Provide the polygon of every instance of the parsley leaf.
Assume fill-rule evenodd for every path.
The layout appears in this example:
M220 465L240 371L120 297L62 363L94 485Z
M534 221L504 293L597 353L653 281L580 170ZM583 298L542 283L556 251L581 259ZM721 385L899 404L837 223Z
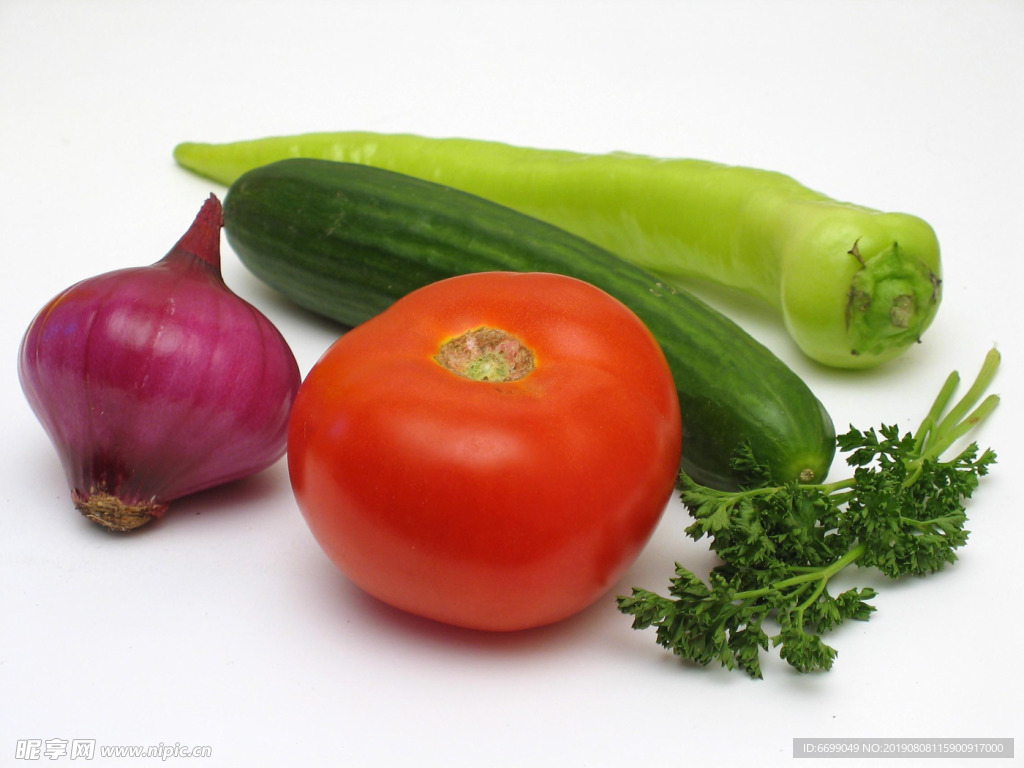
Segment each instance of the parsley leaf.
M955 405L949 408L960 378L951 373L917 431L904 433L891 424L863 431L852 427L836 441L853 471L851 478L831 483L775 485L747 446L738 456L735 464L757 484L739 491L723 491L701 486L684 474L680 477L681 499L694 519L684 532L696 541L707 536L711 550L723 561L703 580L678 562L666 597L639 587L617 600L620 612L633 617L633 629L656 628L656 642L680 657L704 666L714 662L762 678L761 653L777 647L780 657L800 672L828 671L838 655L821 637L848 620L866 621L873 611L874 588L851 588L835 596L827 589L833 577L851 566L876 569L891 579L934 572L956 561L956 550L968 542L966 504L997 457L973 443L951 458L942 457L996 408L1000 397L985 394L1001 361L995 348L989 352L974 384Z

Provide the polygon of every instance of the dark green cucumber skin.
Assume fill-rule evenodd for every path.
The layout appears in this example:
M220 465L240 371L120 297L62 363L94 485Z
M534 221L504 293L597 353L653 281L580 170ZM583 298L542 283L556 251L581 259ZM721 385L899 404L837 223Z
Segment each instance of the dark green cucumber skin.
M746 441L777 482L822 480L827 474L835 453L835 431L828 413L803 381L767 349L729 319L685 291L662 284L655 276L580 238L555 227L482 198L427 181L368 166L312 159L287 159L246 172L231 185L224 202L224 227L229 244L252 274L304 308L351 327L371 318L411 291L457 274L488 271L553 272L587 281L622 301L644 322L661 345L676 383L684 426L683 469L695 481L715 488L735 489L742 481L731 465L736 452Z

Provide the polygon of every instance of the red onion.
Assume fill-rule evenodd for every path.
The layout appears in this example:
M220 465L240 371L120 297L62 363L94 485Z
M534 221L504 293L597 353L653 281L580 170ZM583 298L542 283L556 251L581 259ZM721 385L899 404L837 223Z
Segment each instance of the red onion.
M285 451L287 419L300 382L297 363L285 340L267 318L225 286L220 269L221 203L211 194L186 234L164 258L150 266L117 270L75 284L51 300L33 320L22 342L19 363L20 382L31 406L58 451L76 508L91 520L113 530L131 530L163 514L171 500L256 473L274 463Z

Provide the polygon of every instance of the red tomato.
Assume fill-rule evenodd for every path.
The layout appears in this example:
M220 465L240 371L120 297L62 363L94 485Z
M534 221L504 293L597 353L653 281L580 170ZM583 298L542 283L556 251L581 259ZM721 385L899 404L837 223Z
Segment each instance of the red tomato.
M417 290L340 338L313 368L302 385L291 417L288 452L290 475L297 501L316 539L336 565L359 587L392 606L446 623L485 630L513 630L551 623L582 610L607 592L646 544L672 493L680 461L682 438L677 393L661 349L642 322L618 300L585 282L556 274L493 272L457 276ZM482 327L507 333L496 353L502 365L518 354L518 365L533 369L517 380L476 380L452 371L436 358L449 341ZM487 339L463 339L448 363L467 364Z

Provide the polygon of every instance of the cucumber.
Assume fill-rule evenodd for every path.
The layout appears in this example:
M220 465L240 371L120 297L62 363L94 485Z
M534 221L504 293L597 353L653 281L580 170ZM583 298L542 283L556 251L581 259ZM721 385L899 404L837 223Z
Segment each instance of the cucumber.
M251 273L302 307L351 327L369 319L409 292L433 282L463 273L488 271L555 272L587 281L619 299L639 316L660 343L677 385L684 428L682 469L696 482L715 488L734 489L745 480L732 462L746 444L776 482L817 482L827 476L835 451L835 433L829 414L807 386L793 371L735 323L685 291L662 283L655 276L566 231L480 197L427 181L364 165L301 158L281 160L246 172L229 187L224 204L224 227L228 242Z

